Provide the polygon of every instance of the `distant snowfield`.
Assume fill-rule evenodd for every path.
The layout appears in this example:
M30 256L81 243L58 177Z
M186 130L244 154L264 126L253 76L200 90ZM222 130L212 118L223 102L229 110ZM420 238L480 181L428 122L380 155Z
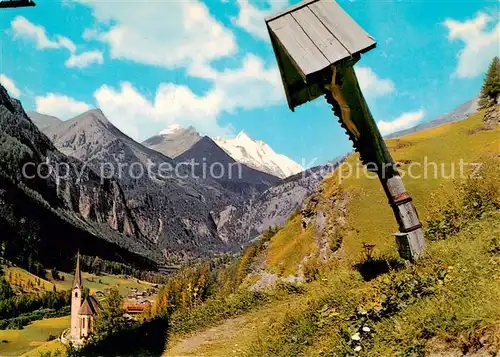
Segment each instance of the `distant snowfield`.
M251 138L242 130L234 139L225 139L217 138L213 140L235 160L245 164L253 168L273 175L281 178L285 178L298 173L304 171L303 167L291 159L284 155L276 153L269 145L262 141L255 140Z
M183 127L177 124L172 124L165 129L161 131L158 135L171 135L181 131L185 130Z

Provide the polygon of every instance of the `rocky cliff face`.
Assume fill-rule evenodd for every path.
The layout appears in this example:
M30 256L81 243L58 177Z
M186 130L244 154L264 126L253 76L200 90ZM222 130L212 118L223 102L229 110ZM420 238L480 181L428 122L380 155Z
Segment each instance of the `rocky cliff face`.
M234 193L225 189L216 181L193 176L189 168L156 151L150 149L136 142L117 129L104 115L100 110L96 109L82 114L72 119L43 130L59 150L82 161L95 172L105 177L113 178L120 183L132 216L138 227L140 234L144 235L170 263L177 263L186 259L204 256L231 249L230 245L219 238L214 220L221 208L229 202L235 202ZM129 226L120 222L120 216L113 220L116 226L125 228ZM93 200L88 200L85 205L91 205Z
M489 130L493 130L494 129L499 125L500 125L500 105L495 105L491 107L490 107L485 110L484 119L483 119L485 123L485 129Z
M305 198L311 195L317 188L325 176L331 173L346 157L340 157L327 164L312 168L303 172L290 177L279 183L272 186L256 198L249 199L238 205L229 205L221 212L220 217L217 223L218 232L222 239L232 239L242 243L250 241L257 237L271 226L280 226L284 225L288 217L292 214L294 210L300 208Z
M0 85L0 198L1 206L0 213L1 239L5 242L7 254L21 254L25 250L39 255L41 260L57 263L73 256L77 248L87 254L99 255L115 260L128 260L145 263L154 261L161 262L162 258L153 245L141 235L131 213L126 204L122 190L116 181L102 178L79 161L59 152L46 136L40 132L28 117L18 101L10 98L4 88Z

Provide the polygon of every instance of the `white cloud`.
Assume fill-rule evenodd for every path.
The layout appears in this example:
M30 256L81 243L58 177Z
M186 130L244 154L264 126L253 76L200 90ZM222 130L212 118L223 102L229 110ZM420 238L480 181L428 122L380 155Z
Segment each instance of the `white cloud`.
M395 91L395 86L392 80L388 79L382 79L369 67L360 66L356 66L355 70L361 90L365 96L373 98L383 96L391 93Z
M69 38L60 35L56 35L54 40L49 39L47 35L44 27L32 23L22 16L18 16L10 23L14 34L14 38L22 38L26 40L34 41L38 50L51 49L65 49L69 51L70 56L65 63L66 67L72 68L70 67L84 68L94 63L103 64L103 57L101 51L90 51L77 54L76 55L77 47Z
M21 16L16 16L12 22L11 21L11 26L14 32L14 38L20 37L26 39L35 41L37 49L55 49L60 48L60 44L58 42L50 40L47 36L45 29L41 26L35 25L25 18Z
M192 125L205 134L213 136L222 136L231 134L231 126L220 126L217 120L222 112L230 112L241 109L249 109L263 107L281 101L284 97L281 87L279 74L276 68L266 68L262 60L254 55L248 55L244 60L241 68L219 72L211 69L214 79L214 85L205 95L196 95L189 87L170 83L162 83L157 89L154 100L150 101L141 94L128 82L121 83L119 90L105 85L101 87L94 93L97 104L114 124L128 135L138 140L145 139L139 129L152 122L160 122L167 126L173 124L179 124L186 127Z
M378 121L377 125L382 135L387 135L391 133L410 128L414 126L424 118L425 113L422 109L415 112L405 112L395 119L389 122L383 121Z
M157 1L143 2L138 7L136 2L121 2L118 7L116 2L102 1L76 0L93 9L93 14L97 21L104 27L112 23L107 29L97 33L94 28L85 32L85 36L92 36L109 45L111 57L119 59L127 59L140 63L169 68L202 68L211 61L234 54L237 48L233 34L211 15L207 6L198 0L176 1Z
M164 122L166 126L174 123L178 123L184 126L195 125L197 129L205 133L224 131L216 122L216 105L217 99L209 95L204 97L195 95L188 87L171 84L161 84L156 93L154 101L150 101L141 94L128 82L122 82L118 90L105 85L100 87L94 94L97 104L112 123L126 134L139 141L145 139L141 134L139 128L155 122Z
M232 20L238 26L242 28L253 36L259 39L268 40L269 36L265 22L265 18L287 7L289 3L288 0L270 0L266 1L267 8L263 9L258 8L251 4L249 0L236 0L239 7L239 12L237 17Z
M17 98L21 96L22 94L21 90L19 90L16 86L14 81L5 75L6 74L1 73L0 76L0 83L6 88L10 95Z
M58 35L59 36L56 36L59 47L64 48L66 48L70 53L74 53L76 51L76 47L74 43L69 39L66 37Z
M45 96L39 96L35 97L36 111L45 114L51 115L59 118L65 120L72 118L82 113L91 109L90 105L84 102L78 101L70 97L64 95L52 93L49 93Z
M245 58L241 67L235 70L228 70L218 73L215 78L215 85L214 90L222 99L220 106L221 110L231 112L236 109L250 109L268 106L284 100L285 96L282 88L281 79L278 69L274 66L266 68L262 60L255 55L249 54Z
M102 64L104 61L102 53L99 51L89 51L78 54L79 55L72 53L65 63L65 66L70 68L74 67L79 68L84 68L94 63Z
M236 54L238 50L234 34L213 16L206 5L199 0L143 2L139 8L134 2L122 2L118 8L114 2L83 0L76 0L92 9L97 24L83 32L84 38L98 40L108 45L111 57L169 69L184 68L190 76L206 79L211 83L207 92L201 95L186 86L172 83L163 83L158 86L154 100L148 99L136 90L131 83L124 82L117 88L102 86L94 94L98 105L114 124L134 138L139 138L145 122L163 122L167 125L178 123L182 125L193 125L202 132L213 135L225 134L229 129L218 124L217 120L222 112L231 113L237 110L263 107L280 101L284 98L279 73L273 62L273 67L267 67L259 57L247 54L239 68L220 71L212 66L213 61L230 57Z
M478 13L475 18L462 22L451 19L446 20L444 24L449 30L448 38L450 41L459 40L463 42L465 46L458 52L458 63L454 75L460 78L473 78L485 72L491 59L500 52L500 23L498 20L498 16L494 17L483 13ZM492 25L493 26L489 31L487 27Z

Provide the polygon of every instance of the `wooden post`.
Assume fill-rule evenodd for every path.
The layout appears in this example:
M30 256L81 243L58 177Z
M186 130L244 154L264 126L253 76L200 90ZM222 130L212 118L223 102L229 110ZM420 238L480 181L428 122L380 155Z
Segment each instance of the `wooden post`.
M266 25L268 29L282 79L289 106L292 111L298 106L325 94L328 102L333 105L333 109L360 155L362 161L368 169L377 172L398 222L401 233L396 235L401 257L413 261L421 255L425 247L425 241L417 213L409 195L405 191L401 178L370 112L359 86L353 67L363 53L375 48L376 41L358 25L335 1L323 0L304 0L266 19Z
M333 106L333 110L352 141L356 150L360 155L361 160L369 170L376 172L387 196L399 226L400 234L395 234L398 244L398 250L403 258L414 262L423 252L425 248L425 240L421 224L416 210L413 204L411 196L405 190L401 177L373 118L359 86L352 62L341 67L333 66L330 79L325 78L327 84L326 99Z

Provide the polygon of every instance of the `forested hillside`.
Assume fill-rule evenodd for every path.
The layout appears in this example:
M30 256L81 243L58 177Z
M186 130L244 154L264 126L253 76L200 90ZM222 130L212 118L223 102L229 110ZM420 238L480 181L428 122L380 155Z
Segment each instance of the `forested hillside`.
M57 266L62 269L71 270L73 266L73 258L78 249L87 254L146 268L154 268L154 260L161 260L161 254L153 249L152 244L140 234L128 208L121 188L115 180L104 180L76 159L66 156L59 152L45 135L40 132L27 116L19 101L9 97L4 87L0 86L0 203L1 257L18 264L37 274L42 271L44 265L50 267Z

